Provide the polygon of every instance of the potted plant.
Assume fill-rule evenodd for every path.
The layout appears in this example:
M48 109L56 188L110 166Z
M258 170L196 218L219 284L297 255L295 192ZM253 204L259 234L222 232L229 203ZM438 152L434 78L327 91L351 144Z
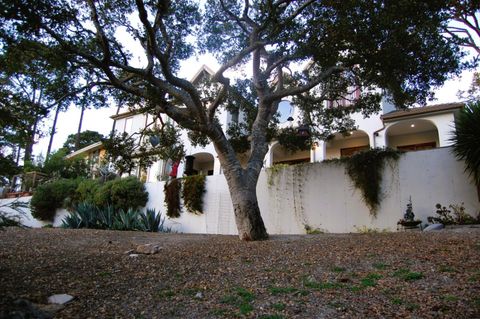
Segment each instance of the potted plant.
M409 203L407 203L407 208L403 219L400 219L397 223L397 225L401 225L406 228L416 228L423 221L416 219L415 220L415 215L413 212L413 205L411 199L411 195L409 198Z

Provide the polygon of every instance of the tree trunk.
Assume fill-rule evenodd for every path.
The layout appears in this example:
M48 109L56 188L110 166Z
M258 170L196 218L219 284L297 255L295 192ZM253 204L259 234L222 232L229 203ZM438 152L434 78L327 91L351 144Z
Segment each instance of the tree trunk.
M82 105L80 118L77 132L75 144L75 151L79 150L80 146L80 135L82 127L83 122L83 118L85 109L85 107L86 106Z
M226 140L219 138L214 144L216 150L221 164L224 168L224 172L227 182L233 206L238 233L241 240L250 241L263 240L268 239L268 234L261 216L256 193L256 187L261 169L261 165L257 165L249 168L242 168L233 150ZM261 158L261 153L257 155ZM263 158L259 160L262 162Z
M240 190L235 186L229 184L229 188L233 205L236 223L240 239L247 241L263 240L268 239L268 234L261 216L256 193L256 182L255 185L246 187Z
M39 118L38 110L37 109L35 116L34 122L30 133L29 140L26 142L24 156L24 164L25 162L29 162L32 160L33 146L35 142L35 135L37 131L37 129Z
M55 110L55 115L51 130L51 133L48 146L46 155L46 159L48 159L50 154L53 142L53 139L56 132L56 126L60 109L60 105L58 105L56 111Z

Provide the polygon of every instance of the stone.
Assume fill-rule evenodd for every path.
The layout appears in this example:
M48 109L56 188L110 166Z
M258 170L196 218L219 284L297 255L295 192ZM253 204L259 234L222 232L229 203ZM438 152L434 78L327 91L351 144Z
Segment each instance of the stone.
M428 226L422 230L427 232L430 231L438 231L444 229L445 226L442 224L432 224Z
M148 254L146 255L154 254L158 253L161 249L161 247L157 245L149 244L143 244L145 245L140 245L136 248L135 252L141 254Z
M129 255L129 257L133 257L134 258L140 256L137 254L133 254L133 253Z
M58 304L62 305L67 303L73 300L74 298L73 296L66 294L56 294L49 297L48 298L48 303L53 304Z
M198 299L202 299L203 297L203 296L202 292L198 292L195 294L195 298Z

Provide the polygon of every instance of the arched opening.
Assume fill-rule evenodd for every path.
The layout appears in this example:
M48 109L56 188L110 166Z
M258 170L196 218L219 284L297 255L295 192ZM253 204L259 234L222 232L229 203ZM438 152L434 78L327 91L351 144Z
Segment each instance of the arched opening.
M369 137L368 137L367 133L361 130L356 130L345 133L338 133L334 134L332 138L326 142L326 159L331 159L345 157L350 156L356 153L364 150L368 150L370 147Z
M214 158L212 154L204 152L200 152L186 156L185 171L185 175L213 175L214 169Z
M435 148L439 146L439 137L436 125L432 121L421 119L414 119L410 120L404 120L393 124L388 127L386 132L387 140L387 146L398 150L409 151L422 150Z
M285 148L277 142L272 146L271 151L272 165L279 164L289 164L289 165L301 163L306 163L310 162L310 150L305 150L293 152Z

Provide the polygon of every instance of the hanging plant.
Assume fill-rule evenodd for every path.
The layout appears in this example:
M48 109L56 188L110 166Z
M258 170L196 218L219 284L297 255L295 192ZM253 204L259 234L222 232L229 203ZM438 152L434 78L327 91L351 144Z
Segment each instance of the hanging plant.
M277 137L279 144L292 153L299 151L304 151L310 149L312 145L310 135L304 135L300 134L297 128L288 127L283 129L279 130Z
M195 175L193 176L184 177L183 182L183 186L182 197L184 201L184 204L188 211L195 214L203 214L203 196L206 190L205 187L205 175Z
M380 187L382 179L382 173L385 160L391 159L397 161L401 152L394 150L376 148L361 152L341 160L345 162L347 172L353 182L355 187L361 190L363 199L370 210L370 213L375 217L380 202L381 192Z
M167 206L167 216L171 218L176 218L180 217L181 208L180 201L181 179L173 179L165 183L164 188L164 192L165 196L164 200Z

